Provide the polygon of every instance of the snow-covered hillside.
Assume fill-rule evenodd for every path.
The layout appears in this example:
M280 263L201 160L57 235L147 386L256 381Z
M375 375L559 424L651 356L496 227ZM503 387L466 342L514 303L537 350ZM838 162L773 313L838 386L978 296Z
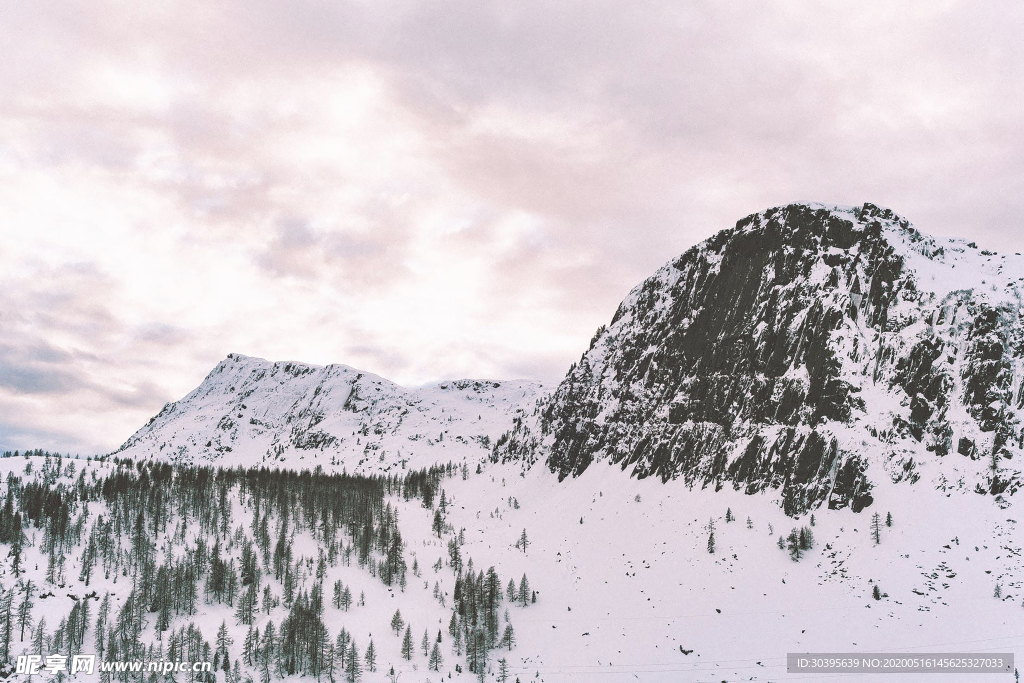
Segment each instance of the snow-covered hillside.
M793 520L768 498L634 479L616 467L594 465L579 477L560 482L539 466L525 473L517 463L486 465L478 475L471 467L440 478L429 506L397 489L385 495L375 517L386 507L401 534L404 579L387 585L376 562L385 558L371 544L368 564L358 560L361 532L315 510L352 491L342 484L335 495L305 478L218 472L198 481L189 469L155 470L140 480L133 466L14 457L0 459L4 495L13 486L26 518L18 577L8 552L0 563L0 583L17 611L29 581L35 586L24 639L16 632L9 647L12 655L36 651L36 633L44 632L43 652L105 652L94 624L109 593L104 644L141 641L150 659L162 660L190 623L210 650L180 658L209 662L216 654L218 629L225 623L231 678L218 671L218 681L262 680L265 664L271 680L316 680L285 672L290 634L301 626L303 600L319 591L330 645L344 629L356 645L364 682L496 681L504 658L511 683L748 681L839 680L844 676L792 676L785 673L786 652L1021 652L1024 579L1021 522L983 496L958 497L904 482L877 487L878 538L867 513L823 509ZM500 635L506 623L514 626L514 641L491 646L482 677L467 670L467 643L449 631L468 575L491 570L518 590L527 575L531 600L499 594ZM31 504L41 485L65 500L75 520L63 542L52 540L62 515ZM812 530L815 541L795 559L777 540L800 526ZM390 623L397 610L412 630L414 650L406 657ZM193 564L199 567L193 606L179 604L189 593L178 585ZM166 623L159 608L132 610L140 595L159 604L165 594L173 600ZM239 583L219 596L211 557ZM259 599L247 622L243 605L247 581L255 580ZM442 658L435 672L421 644L424 629ZM352 604L335 605L332 588L338 581L351 592ZM87 629L72 627L81 604L91 604ZM956 675L955 681L1010 681L1012 676ZM921 681L920 674L871 676L877 681ZM478 627L469 611L455 619L461 629ZM374 643L377 672L369 672L364 653ZM160 491L190 492L184 500L160 500ZM220 499L199 504L204 492L221 490ZM256 655L250 652L252 629L261 634ZM335 657L335 681L347 680ZM263 639L272 622L278 641ZM458 547L460 570L452 562L452 546ZM146 526L140 535L135 510ZM714 553L707 541L714 527Z
M261 465L311 469L321 464L327 471L388 472L450 462L476 461L487 455L495 439L510 427L515 416L532 409L542 386L531 381L454 380L409 390L378 376L338 364L324 367L295 362L270 362L233 353L217 365L200 386L179 401L168 404L118 450L118 455L135 459L155 458L183 463L200 462L248 466Z
M1024 647L1024 529L1018 515L981 496L957 496L903 482L879 484L873 508L881 515L880 543L871 536L872 512L819 509L796 519L786 516L770 498L726 489L691 490L681 484L631 478L618 467L597 463L580 476L559 482L540 466L521 475L520 467L504 464L485 469L482 475L444 484L454 503L449 522L467 527L465 553L512 576L527 573L538 590L538 604L520 615L513 612L519 645L512 653L519 680L627 682L841 680L849 675L787 675L786 652L1018 652ZM816 544L795 561L777 540L803 525L812 529ZM873 681L922 681L921 674L870 676ZM1013 676L955 675L956 680L1011 681ZM524 528L531 542L525 554L513 545ZM715 526L715 553L708 553L709 522ZM873 599L873 586L880 586L880 600Z
M592 462L608 459L639 475L682 480L692 486L729 486L751 493L766 491L780 498L786 510L796 514L819 506L865 508L872 503L874 487L884 480L921 481L924 486L990 494L1003 504L1024 482L1024 256L992 254L962 240L939 240L924 235L892 211L875 206L843 207L797 204L751 215L673 260L631 292L559 386L496 447L495 459L542 460L562 477L581 474Z

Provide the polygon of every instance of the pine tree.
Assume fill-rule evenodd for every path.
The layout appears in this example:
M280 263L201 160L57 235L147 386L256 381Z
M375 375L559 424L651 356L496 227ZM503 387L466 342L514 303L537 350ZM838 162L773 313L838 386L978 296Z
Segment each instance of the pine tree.
M527 552L527 548L530 543L527 536L526 529L524 528L518 541L517 542L515 547L522 550L525 554Z
M800 542L800 535L796 528L793 528L786 540L787 547L789 551L791 559L794 561L798 561L802 554L802 550Z
M351 636L343 626L339 631L335 644L335 656L339 666L345 669L348 655L348 647L351 643Z
M430 653L428 664L429 668L435 671L439 671L439 666L443 664L442 656L439 645L435 642Z
M262 607L264 612L269 615L273 607L273 599L270 586L269 584L264 587L262 602Z
M753 528L752 520L750 516L748 516L746 520L746 526L749 530Z
M242 594L238 601L238 605L235 612L235 616L239 623L246 625L250 625L253 623L257 604L257 587L255 583L250 583Z
M501 641L501 642L505 647L511 650L515 642L515 637L514 630L511 623L507 623Z
M881 592L878 584L874 584L872 590L872 595L873 599L877 600L881 600Z
M15 592L13 588L5 593L0 601L0 635L0 662L5 662L9 661L11 655L10 646L13 634L13 602Z
M407 660L411 660L414 648L412 635L411 634L411 627L407 625L401 647L401 656Z
M216 638L216 643L217 649L214 661L214 669L223 668L224 671L229 671L230 663L228 648L234 641L228 634L226 626L226 621L222 620L222 624L218 630Z
M530 585L525 573L524 573L520 582L519 591L520 600L525 608L528 603L528 597L530 593Z
M295 577L290 564L285 571L283 586L283 595L284 605L286 608L290 608L295 596Z
M32 601L32 594L35 587L32 581L30 580L21 585L22 598L18 605L17 617L20 630L19 642L23 642L26 627L29 623L31 615L31 610L34 605Z
M444 519L442 515L442 511L439 509L435 512L432 524L432 529L439 539L441 537L444 530Z
M256 644L258 641L258 630L255 626L250 625L243 643L242 650L242 658L248 666L252 666L254 660L253 656Z
M734 521L734 517L731 508L727 508L726 516L725 517L725 521L728 523Z
M264 669L264 678L269 677L269 667L274 662L274 658L276 639L276 634L274 625L271 620L267 624L264 630L261 646L260 659Z
M106 622L108 618L110 607L110 593L105 593L104 597L100 605L99 613L96 620L95 631L95 638L98 654L102 657L105 650Z
M517 599L516 588L514 580L510 578L507 586L506 593L506 598L509 603L514 603Z
M814 539L813 534L810 528L806 526L801 528L799 535L799 541L800 549L805 551L811 549L814 545Z
M21 561L23 549L23 541L24 535L22 531L21 524L20 512L15 512L12 523L11 536L11 547L9 554L11 562L12 571L16 579L20 575L21 569Z
M994 593L994 597L997 598L1001 598L1002 596L1002 588L1000 584L996 584L995 586Z
M400 633L402 628L405 624L404 620L400 613L400 609L396 609L396 611L393 616L390 625L392 630L395 632L396 636Z
M707 549L708 553L713 554L715 551L715 545L714 524L713 519L708 521L710 522L708 526L709 532L707 543Z
M449 556L449 563L457 573L461 569L462 563L461 552L458 544L454 539L450 539L447 545Z
M871 519L871 535L876 545L880 543L881 523L881 519L879 513L875 512Z
M34 630L32 641L32 652L41 656L46 654L44 651L46 647L47 638L46 631L46 624L45 617L41 616Z
M498 672L498 679L499 683L507 683L509 675L507 662L505 658L502 658L498 660L499 669Z
M887 512L886 520L885 523L887 527L892 527L893 523L893 520L891 512Z
M335 683L335 673L336 675L338 665L336 655L336 649L332 643L327 650L327 658L324 665L324 672L326 672L328 679L331 683Z
M421 642L421 647L424 656L428 656L429 654L431 642L429 634L427 629L425 629Z
M314 609L314 615L312 626L314 630L314 637L315 647L310 648L306 655L312 661L309 661L310 671L319 679L321 675L325 670L333 647L327 627L320 620Z
M351 642L347 653L346 671L345 669L347 683L356 683L360 680L362 672L359 660L359 654L355 643Z
M376 671L376 652L372 637L365 653L365 659L368 671L372 673Z

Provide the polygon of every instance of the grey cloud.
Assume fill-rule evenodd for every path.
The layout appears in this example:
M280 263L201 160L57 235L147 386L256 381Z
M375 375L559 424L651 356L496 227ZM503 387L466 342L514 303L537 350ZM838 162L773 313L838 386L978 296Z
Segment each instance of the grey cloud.
M11 359L7 357L0 357L0 387L6 387L25 394L39 394L62 393L81 387L81 380L68 370L58 367L54 367L50 364L32 366L18 359Z
M342 290L376 290L395 286L405 273L400 263L400 254L405 249L409 234L407 230L393 222L370 235L351 234L340 230L314 231L304 219L291 217L279 220L269 243L255 251L253 257L255 263L273 277L294 277L305 280L326 279L335 281Z
M160 347L174 348L190 342L193 335L188 331L178 326L162 322L153 322L137 326L134 332L134 338L140 342Z
M96 394L105 398L115 409L122 408L133 408L144 413L149 413L153 411L154 406L159 406L178 397L170 397L166 388L151 382L142 381L126 390L119 390L100 384L95 384L89 388Z
M128 325L108 303L117 287L109 276L90 263L79 262L60 267L38 266L24 277L6 276L0 280L0 318L4 323L4 335L0 347L0 409L4 424L0 424L0 449L45 448L64 451L99 452L112 446L120 434L99 435L114 422L142 420L171 397L166 388L147 378L137 379L140 366L152 365L171 346L178 355L189 334L166 323ZM91 433L76 432L89 424Z

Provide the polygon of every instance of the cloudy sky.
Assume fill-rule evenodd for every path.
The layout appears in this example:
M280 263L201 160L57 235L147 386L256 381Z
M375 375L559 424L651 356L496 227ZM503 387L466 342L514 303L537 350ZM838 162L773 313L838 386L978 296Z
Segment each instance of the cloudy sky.
M36 447L83 453L113 449L165 403L188 392L229 352L318 363L343 362L407 384L464 376L558 379L629 289L670 258L748 213L793 200L886 204L932 234L969 236L990 248L1024 252L1024 4L1016 2L658 2L320 0L132 3L119 0L4 2L0 16L0 390L0 449Z

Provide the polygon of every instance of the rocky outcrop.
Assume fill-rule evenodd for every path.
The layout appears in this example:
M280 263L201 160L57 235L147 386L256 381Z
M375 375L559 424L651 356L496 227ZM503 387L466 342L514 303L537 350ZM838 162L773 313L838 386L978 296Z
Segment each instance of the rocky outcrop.
M493 459L542 460L561 477L578 475L597 461L615 463L639 477L679 479L691 486L732 486L750 493L772 491L791 515L822 505L859 510L871 504L873 491L881 480L915 482L924 477L933 485L1009 496L1021 486L1024 396L1020 288L1024 259L979 251L974 244L928 238L891 211L869 204L854 208L796 204L751 215L673 260L630 293L553 393L498 441Z

